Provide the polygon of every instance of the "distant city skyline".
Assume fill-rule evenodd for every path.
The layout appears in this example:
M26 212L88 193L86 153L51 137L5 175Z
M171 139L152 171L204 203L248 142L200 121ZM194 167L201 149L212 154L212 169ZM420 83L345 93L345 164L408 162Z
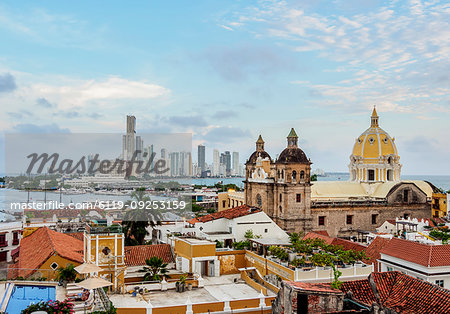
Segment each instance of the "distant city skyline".
M213 150L238 152L242 164L253 151L259 134L265 139L267 152L274 157L284 149L289 128L294 127L299 134L299 144L313 163L312 167L332 171L347 172L355 139L370 125L370 112L376 104L381 127L396 139L403 174L450 174L450 136L450 86L449 81L450 13L446 1L377 2L373 1L229 1L223 2L202 0L188 3L147 2L134 6L112 1L106 6L86 1L68 2L3 1L0 7L0 35L4 43L0 54L0 147L4 146L4 133L13 132L123 133L123 116L134 115L140 122L136 127L137 133L193 133L192 153L201 144L207 148L206 163L212 164Z

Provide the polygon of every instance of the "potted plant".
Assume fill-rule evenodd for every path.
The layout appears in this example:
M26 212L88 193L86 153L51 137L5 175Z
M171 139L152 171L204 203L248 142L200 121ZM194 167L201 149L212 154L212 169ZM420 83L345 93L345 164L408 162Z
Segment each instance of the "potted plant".
M58 272L57 276L57 280L61 283L59 284L63 285L65 288L69 282L74 282L77 276L77 273L73 264L69 264L65 267L59 267L57 271Z

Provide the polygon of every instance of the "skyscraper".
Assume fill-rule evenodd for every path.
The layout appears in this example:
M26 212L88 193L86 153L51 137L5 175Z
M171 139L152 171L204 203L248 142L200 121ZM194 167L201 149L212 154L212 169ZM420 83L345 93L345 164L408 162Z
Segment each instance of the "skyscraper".
M198 145L198 166L201 172L200 175L206 170L205 157L205 146L203 145Z
M220 158L219 151L216 149L214 149L213 152L213 176L220 176Z
M131 160L133 154L135 150L135 146L136 142L135 135L136 120L135 116L128 116L127 114L126 131L126 135L123 135L122 148L122 159L125 160Z
M223 155L222 159L222 163L225 165L226 175L226 176L230 176L231 174L231 156L230 151L226 151L221 155Z
M239 176L239 152L233 152L232 157L233 157L232 164L233 175Z
M143 152L143 141L141 137L142 136L136 136L136 143L135 147L137 154L137 160L142 160Z

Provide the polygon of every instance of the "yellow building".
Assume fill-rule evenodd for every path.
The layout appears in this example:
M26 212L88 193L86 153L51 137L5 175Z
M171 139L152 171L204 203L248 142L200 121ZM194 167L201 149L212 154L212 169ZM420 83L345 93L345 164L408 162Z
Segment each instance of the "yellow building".
M84 262L88 262L93 263L105 270L99 273L100 276L112 282L114 290L119 291L124 287L124 276L126 268L125 261L125 246L124 234L121 232L111 233L111 230L106 227L94 227L89 225L87 229L84 233L83 241L84 253L83 258Z
M225 210L239 206L244 205L245 197L245 196L244 192L238 191L233 190L235 189L230 189L226 192L223 192L218 194L218 210L219 212Z
M190 272L202 275L203 276L220 276L220 266L218 257L216 255L216 244L210 241L193 238L175 238L174 250L176 257L176 268L184 272Z
M45 227L41 227L26 237L22 239L20 246L20 252L18 260L14 264L10 265L8 278L13 279L20 277L25 278L45 278L48 280L56 280L58 274L57 270L61 267L65 267L70 264L77 266L83 263L83 242L69 235L57 232Z
M401 164L399 162L399 157L395 143L395 138L391 138L389 134L379 127L379 117L374 107L371 119L371 126L356 139L350 159L350 163L349 167L350 173L350 181L363 182L375 182L400 181Z
M447 217L447 194L445 193L441 193L437 192L432 194L432 216L435 218L440 218Z

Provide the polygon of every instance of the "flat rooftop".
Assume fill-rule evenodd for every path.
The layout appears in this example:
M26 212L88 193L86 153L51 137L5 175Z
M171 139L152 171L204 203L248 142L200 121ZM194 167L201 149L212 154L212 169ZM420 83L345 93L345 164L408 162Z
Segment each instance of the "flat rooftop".
M190 244L195 245L214 244L216 243L206 240L199 239L195 238L186 238L178 237L179 240L182 240L189 243Z
M185 304L189 296L192 304L222 301L225 299L231 300L258 298L260 293L245 283L243 282L234 283L234 278L240 278L240 274L234 275L225 275L218 277L204 277L205 283L205 288L195 288L191 291L186 291L180 294L174 290L162 291L153 291L145 295L145 298L149 299L151 304L155 307ZM148 303L144 301L137 301L138 299L129 294L125 295L118 294L116 295L111 295L110 298L116 308L125 307L131 308L136 307L146 307ZM273 292L268 292L270 296L274 296Z

